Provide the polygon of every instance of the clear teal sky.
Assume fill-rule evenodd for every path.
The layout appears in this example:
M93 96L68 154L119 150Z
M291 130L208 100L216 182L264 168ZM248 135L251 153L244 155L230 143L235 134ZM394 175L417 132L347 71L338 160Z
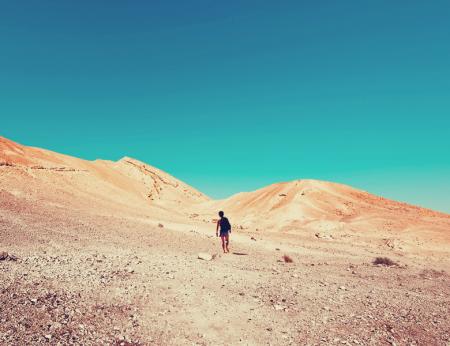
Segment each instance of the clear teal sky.
M115 160L127 154L163 169L214 197L224 197L243 190L250 190L275 182L300 178L324 179L344 183L395 199L450 212L450 4L449 0L413 1L198 1L128 1L0 0L0 134L17 141L88 159L102 158Z

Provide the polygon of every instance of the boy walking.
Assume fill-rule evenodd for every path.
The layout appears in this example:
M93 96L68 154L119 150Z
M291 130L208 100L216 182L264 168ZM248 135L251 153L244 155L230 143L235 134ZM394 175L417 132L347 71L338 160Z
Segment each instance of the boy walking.
M224 216L224 212L219 210L219 214L220 218L217 223L216 230L216 236L219 236L219 227L220 229L220 235L222 242L222 246L224 253L230 252L229 251L229 233L231 233L231 225L228 219Z

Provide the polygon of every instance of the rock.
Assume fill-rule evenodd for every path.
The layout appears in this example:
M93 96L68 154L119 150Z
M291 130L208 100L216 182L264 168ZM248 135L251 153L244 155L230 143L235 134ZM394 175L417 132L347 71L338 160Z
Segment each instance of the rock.
M252 235L251 240L256 241L256 240Z
M53 322L50 327L50 331L54 331L59 329L62 328L62 324L58 322Z
M18 261L18 257L12 254L5 251L1 251L3 252L0 252L0 260Z
M344 286L340 286L339 289L342 290L346 290L346 287Z
M204 260L207 261L211 261L213 258L214 257L210 254L208 253L198 253L198 259Z
M329 240L333 240L333 236L331 235L319 233L315 233L316 238L321 239Z
M160 228L164 228L164 225L161 223L159 223L158 226Z
M278 311L285 310L286 308L287 307L277 304L275 304L274 307L274 309Z

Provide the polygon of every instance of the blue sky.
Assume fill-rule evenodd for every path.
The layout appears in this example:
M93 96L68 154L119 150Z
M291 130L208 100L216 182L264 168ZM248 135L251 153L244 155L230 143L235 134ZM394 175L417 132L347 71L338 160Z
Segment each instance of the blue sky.
M270 183L301 178L322 179L344 183L395 199L450 212L450 1L289 1L275 2L247 1L47 1L0 1L0 134L16 141L88 159L102 158L116 160L125 155L134 157L167 171L213 197L220 198L241 191L256 189Z

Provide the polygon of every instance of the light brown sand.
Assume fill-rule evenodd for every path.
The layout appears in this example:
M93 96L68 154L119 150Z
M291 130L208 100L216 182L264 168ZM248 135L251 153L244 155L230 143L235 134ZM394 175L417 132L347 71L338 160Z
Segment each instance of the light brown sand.
M0 344L11 345L50 344L109 345L320 345L448 345L450 341L450 298L449 255L450 215L436 212L384 199L343 185L310 180L276 184L254 192L239 194L223 201L213 201L191 187L158 169L129 158L114 162L97 160L90 162L35 148L29 148L0 137L0 250L18 256L18 260L0 260ZM224 209L233 224L231 254L222 254L212 221L219 209ZM378 256L388 257L399 264L392 267L376 266L371 263ZM197 258L199 251L217 255L213 261L204 261ZM294 263L284 263L282 255L290 256Z

